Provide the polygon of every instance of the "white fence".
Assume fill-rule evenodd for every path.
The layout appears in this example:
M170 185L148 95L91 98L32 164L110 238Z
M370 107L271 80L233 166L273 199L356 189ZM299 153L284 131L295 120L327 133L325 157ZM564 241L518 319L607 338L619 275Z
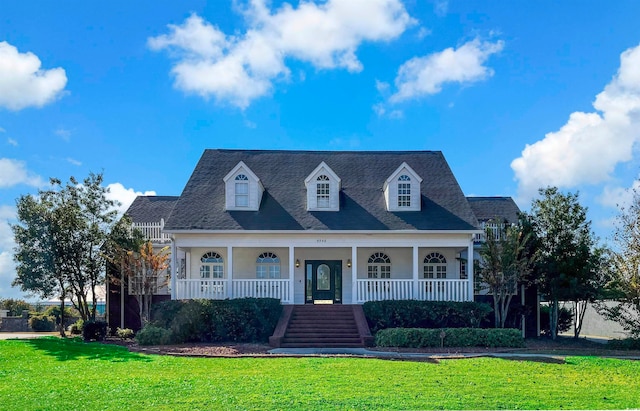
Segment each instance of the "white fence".
M413 299L431 301L467 301L471 300L469 293L469 284L468 280L449 279L436 279L430 280L420 279L417 283L417 295L414 291L414 281L409 279L403 280L381 279L361 279L356 282L357 290L357 302L361 303L368 301Z
M139 230L143 235L147 239L153 243L169 243L170 239L169 235L164 233L164 221L162 218L160 222L146 223L133 223L133 228Z
M291 302L291 297L290 284L288 279L263 279L237 280L235 279L231 281L231 296L228 291L230 281L227 279L217 279L213 280L199 279L181 279L176 281L176 299L214 299L237 298L253 297L260 298L275 298L279 299L283 302Z

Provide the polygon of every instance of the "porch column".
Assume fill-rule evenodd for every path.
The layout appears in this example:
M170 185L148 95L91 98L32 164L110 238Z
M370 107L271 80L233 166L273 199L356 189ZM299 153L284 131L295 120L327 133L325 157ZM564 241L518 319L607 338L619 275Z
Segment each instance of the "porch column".
M467 257L467 268L468 288L469 297L468 295L468 301L474 301L474 246L473 235L468 244Z
M412 253L412 268L413 290L413 299L419 299L419 285L418 281L419 275L419 264L418 257L419 253L418 252L419 250L417 246L413 246Z
M227 295L229 299L230 299L234 298L233 291L233 247L228 245L227 250L227 258L228 262L227 266L228 270L228 284Z
M171 275L170 279L171 287L171 300L176 300L176 279L177 273L176 269L177 251L175 241L172 235L170 238L171 242L171 255L170 266L171 264L170 271Z
M351 271L352 269L352 304L358 304L357 297L357 274L358 270L357 247L352 245L352 254L351 258L352 264Z
M288 301L282 301L285 303L294 304L294 298L295 276L295 246L289 246L289 292Z

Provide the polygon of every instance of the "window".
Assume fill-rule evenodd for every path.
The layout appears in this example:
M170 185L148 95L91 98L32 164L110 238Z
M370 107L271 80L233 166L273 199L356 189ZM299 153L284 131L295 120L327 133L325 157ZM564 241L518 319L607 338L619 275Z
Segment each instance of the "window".
M411 180L409 176L405 175L401 175L398 179L398 207L411 207Z
M224 278L224 268L223 259L218 253L214 252L207 252L201 257L201 261L200 274L202 279L220 279Z
M467 271L467 260L461 258L460 261L460 269L459 273L460 279L466 279L468 278Z
M442 279L446 278L446 261L445 257L441 254L437 252L429 253L424 259L423 272L423 277L426 279Z
M330 187L329 178L325 175L320 175L317 179L317 187L316 191L317 195L317 208L326 208L330 207Z
M235 206L240 207L248 207L249 203L249 185L248 178L245 174L240 174L235 177Z
M367 270L368 278L375 279L379 278L384 280L384 278L389 279L391 275L391 262L389 258L386 254L379 252L372 254L368 261Z
M278 256L271 252L266 252L259 255L256 260L256 278L261 279L280 279L280 260Z

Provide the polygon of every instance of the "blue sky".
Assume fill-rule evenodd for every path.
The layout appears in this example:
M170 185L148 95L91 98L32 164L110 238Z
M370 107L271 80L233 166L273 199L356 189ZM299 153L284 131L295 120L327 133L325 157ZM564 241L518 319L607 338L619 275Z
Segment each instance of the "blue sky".
M579 192L597 234L606 242L618 205L626 203L638 177L640 128L640 1L521 1L497 2L393 0L265 1L231 1L41 2L27 1L3 2L0 12L0 298L22 296L9 286L14 274L10 223L15 221L15 198L46 186L49 177L85 177L90 171L103 172L114 197L127 206L137 194L179 195L204 148L327 150L442 150L466 195L512 195L524 211L540 186L555 185L566 191Z

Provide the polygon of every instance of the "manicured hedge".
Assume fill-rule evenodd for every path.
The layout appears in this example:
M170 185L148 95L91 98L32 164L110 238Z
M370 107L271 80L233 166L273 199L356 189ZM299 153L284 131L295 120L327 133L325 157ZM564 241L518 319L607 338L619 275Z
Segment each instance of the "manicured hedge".
M278 299L258 298L244 298L228 300L206 300L166 301L158 304L154 307L151 326L165 330L167 333L159 332L155 329L146 332L150 335L158 336L165 343L204 342L226 341L247 342L266 342L273 333L281 313L282 307ZM146 341L148 335L138 333L137 338L142 345L141 338Z
M366 302L362 307L372 333L389 328L475 328L493 311L489 304L472 302L449 302L406 300L387 300L381 301Z
M520 330L514 329L495 329L461 328L428 329L422 328L391 328L380 330L375 337L376 346L383 347L406 347L410 348L433 347L524 347L524 340ZM444 335L443 339L440 337Z
M607 341L607 348L619 350L640 350L640 338L626 338L624 339L615 339Z

